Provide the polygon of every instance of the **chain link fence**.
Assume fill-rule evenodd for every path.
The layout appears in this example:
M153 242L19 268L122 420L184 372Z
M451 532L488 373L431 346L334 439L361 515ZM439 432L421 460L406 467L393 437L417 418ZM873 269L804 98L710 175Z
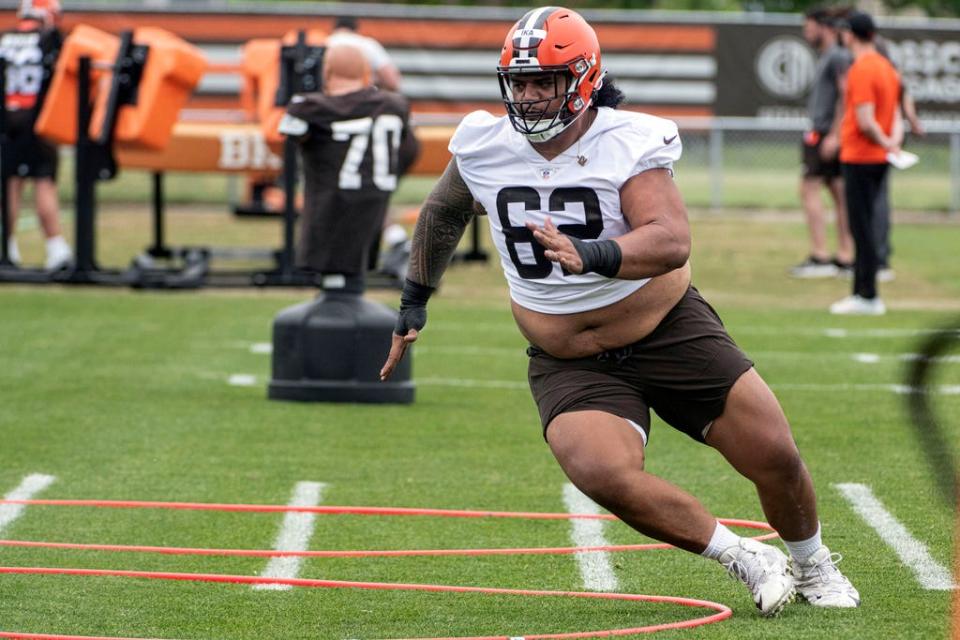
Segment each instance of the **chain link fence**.
M716 118L712 119L678 119L684 145L683 157L676 167L676 176L689 206L713 209L748 208L795 209L800 205L798 191L801 174L801 137L806 125L804 120L777 121L743 118ZM960 129L955 125L931 125L925 137L908 134L905 147L920 157L918 165L904 171L891 170L891 196L895 210L915 210L960 213Z

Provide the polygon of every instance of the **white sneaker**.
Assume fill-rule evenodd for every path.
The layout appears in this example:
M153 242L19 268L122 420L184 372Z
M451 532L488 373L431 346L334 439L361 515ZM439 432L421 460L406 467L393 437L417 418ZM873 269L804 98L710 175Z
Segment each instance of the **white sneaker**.
M741 538L739 544L724 550L719 559L730 575L744 583L751 591L754 601L762 616L767 617L775 616L793 599L795 592L793 575L788 571L788 561L786 555L777 548L761 543L749 538Z
M804 599L814 606L823 607L850 608L858 607L860 603L860 595L847 578L843 576L836 566L843 557L839 554L830 552L826 546L821 546L813 555L803 562L791 560L792 572L796 582L796 589Z
M820 259L810 256L801 263L790 268L789 272L792 277L804 279L823 278L834 277L838 272L838 268L831 259Z
M878 270L877 275L877 281L883 283L892 282L897 277L894 271L888 267L885 267Z
M73 259L73 254L66 240L61 236L57 236L46 241L46 252L45 269L48 271L56 271L69 266Z
M7 255L9 260L15 265L19 265L21 262L21 256L19 250L18 244L13 236L10 236L8 240L7 249Z
M864 298L858 295L852 295L832 304L829 309L831 314L840 315L872 315L877 316L886 314L886 308L884 303L879 297L870 299Z

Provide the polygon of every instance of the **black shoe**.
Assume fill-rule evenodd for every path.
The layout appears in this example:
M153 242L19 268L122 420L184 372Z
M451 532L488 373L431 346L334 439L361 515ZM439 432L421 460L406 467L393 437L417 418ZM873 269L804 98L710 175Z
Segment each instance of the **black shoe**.
M852 262L850 263L843 262L834 257L831 261L836 268L836 276L843 278L848 278L852 277L854 266Z
M792 277L805 279L833 277L837 274L837 267L831 259L818 259L813 256L809 256L805 261L791 268L789 272Z

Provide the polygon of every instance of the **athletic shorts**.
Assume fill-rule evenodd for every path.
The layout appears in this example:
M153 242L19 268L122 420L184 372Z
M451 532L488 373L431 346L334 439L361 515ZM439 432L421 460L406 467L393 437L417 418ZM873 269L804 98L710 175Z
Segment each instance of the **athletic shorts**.
M9 159L12 177L37 178L49 178L56 179L58 167L58 151L56 145L36 135L33 130L33 116L31 111L12 111L8 113L8 121Z
M649 438L651 408L670 426L703 443L705 431L723 412L728 393L734 384L753 364L729 336L716 312L692 286L650 334L638 342L593 356L574 359L557 359L534 345L529 348L528 381L539 411L545 438L547 427L554 418L563 413L590 410L603 411L632 421L641 427Z
M839 153L833 158L825 161L820 154L820 149L823 139L823 134L813 131L804 133L802 145L803 176L809 178L821 178L825 180L831 180L841 176Z

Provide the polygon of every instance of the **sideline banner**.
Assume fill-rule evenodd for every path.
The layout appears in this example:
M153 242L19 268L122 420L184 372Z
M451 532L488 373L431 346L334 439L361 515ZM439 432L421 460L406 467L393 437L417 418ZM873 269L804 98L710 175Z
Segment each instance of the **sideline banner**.
M717 25L717 79L718 93L715 108L716 115L758 117L802 117L806 115L805 105L815 70L816 54L802 38L799 21L796 27L772 25ZM939 29L889 25L880 23L880 34L922 116L939 119L960 119L960 27Z
M802 17L797 14L654 12L623 10L586 10L582 12L596 29L603 48L604 63L628 98L627 108L668 116L803 117L817 56L801 37ZM521 11L508 8L368 5L359 19L360 32L380 40L404 75L402 89L417 114L438 114L450 120L477 108L503 113L494 70L504 35ZM203 78L188 107L195 109L238 109L242 77L227 68L240 65L242 46L253 38L279 38L294 29L330 31L337 15L356 14L358 6L342 3L296 5L298 13L270 9L268 5L225 13L196 1L162 10L130 2L128 11L119 7L94 9L92 4L79 2L63 16L65 31L83 23L111 33L144 26L162 27L199 46L216 69ZM880 19L880 30L924 118L960 120L960 20ZM0 12L0 31L15 25L15 12ZM13 0L0 0L1 8Z

